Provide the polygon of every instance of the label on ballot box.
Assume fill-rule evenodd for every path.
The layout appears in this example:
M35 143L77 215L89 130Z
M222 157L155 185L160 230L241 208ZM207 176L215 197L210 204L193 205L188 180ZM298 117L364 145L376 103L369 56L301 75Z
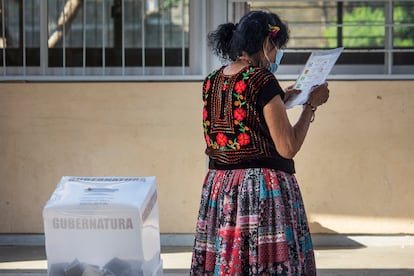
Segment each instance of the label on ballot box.
M157 193L155 177L79 177L63 176L43 210L46 252L48 261L48 275L55 276L71 275L114 275L118 276L147 275L162 275L162 261L160 257L160 240Z

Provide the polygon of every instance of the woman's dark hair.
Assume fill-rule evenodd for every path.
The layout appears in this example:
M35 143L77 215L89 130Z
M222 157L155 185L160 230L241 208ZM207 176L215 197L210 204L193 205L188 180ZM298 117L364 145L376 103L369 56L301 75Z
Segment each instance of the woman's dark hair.
M286 45L289 39L288 29L286 24L284 24L276 14L264 11L251 11L241 18L238 24L230 23L220 24L217 29L208 35L208 42L214 53L225 60L235 61L245 51L250 57L262 49L264 40L269 36L270 31L268 26L276 26L280 28L276 36L271 38L275 45L280 48Z

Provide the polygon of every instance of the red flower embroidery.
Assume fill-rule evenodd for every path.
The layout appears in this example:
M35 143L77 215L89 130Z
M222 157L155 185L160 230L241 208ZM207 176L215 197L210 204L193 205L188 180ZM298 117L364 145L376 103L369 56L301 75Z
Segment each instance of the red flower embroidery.
M233 114L235 119L239 121L243 121L246 117L246 112L245 110L241 108L238 108L234 110Z
M205 121L206 120L208 116L208 112L206 108L203 108L203 120Z
M235 85L235 90L237 94L242 94L245 90L247 86L246 83L242 80L238 82Z
M210 79L208 79L205 86L205 91L208 91L210 88L211 84Z
M216 136L217 144L220 145L222 147L226 146L226 145L228 141L228 140L227 136L222 133L218 133L217 138Z
M210 136L209 135L205 135L205 138L207 146L210 146L211 144Z
M250 136L248 134L244 133L240 133L238 136L238 143L242 146L246 145L250 143Z

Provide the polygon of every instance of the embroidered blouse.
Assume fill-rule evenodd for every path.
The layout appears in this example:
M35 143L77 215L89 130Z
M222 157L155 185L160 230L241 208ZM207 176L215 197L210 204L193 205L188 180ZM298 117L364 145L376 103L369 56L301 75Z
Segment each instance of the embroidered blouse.
M278 152L272 139L263 114L263 108L274 96L279 95L283 98L285 93L272 73L266 69L252 66L247 66L234 75L224 75L224 66L208 75L203 84L203 99L204 103L203 114L203 124L206 147L205 152L210 160L209 169L225 169L256 168L261 167L275 169L291 173L295 172L293 159L284 159Z

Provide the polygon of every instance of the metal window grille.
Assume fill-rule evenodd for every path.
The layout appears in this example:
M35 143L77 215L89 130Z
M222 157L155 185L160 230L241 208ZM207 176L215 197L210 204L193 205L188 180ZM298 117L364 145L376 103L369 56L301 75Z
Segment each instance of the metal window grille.
M229 4L229 21L237 21L247 11L256 9L272 11L280 15L288 23L291 37L286 49L283 64L279 70L279 75L283 78L294 78L300 71L307 58L312 50L340 47L346 47L333 71L336 78L369 79L383 78L392 79L413 79L414 67L414 14L400 14L405 10L410 11L414 10L414 2L410 0L385 0L363 1L350 0L346 1L330 0L315 1L311 0L293 1L289 0L269 1L246 1L232 0Z
M345 46L345 50L334 69L333 74L335 78L354 79L414 79L414 47L413 43L414 19L396 14L396 7L407 6L407 10L413 10L414 4L412 0L375 0L371 1L305 0L300 1L284 0L275 1L205 0L0 0L1 23L0 54L0 80L201 80L205 74L210 61L206 44L207 26L217 25L224 22L210 13L209 5L218 5L228 12L227 21L237 21L248 9L263 9L272 10L285 16L291 30L291 39L286 50L283 65L278 71L281 78L295 78L312 50ZM381 37L383 45L378 45L363 47L351 47L347 45L351 36L345 32L350 29L363 29L367 27L382 29ZM357 22L347 22L344 14L353 5L360 6L381 7L383 21ZM330 9L337 11L336 17L326 20L321 16L313 16L313 20L305 20L314 8L320 13ZM319 32L323 29L335 30L335 34L330 36ZM333 43L322 45L315 42L327 39ZM360 34L357 40L365 36Z
M85 79L138 80L200 79L201 67L193 64L189 61L191 43L189 34L190 24L190 0L16 0L1 0L1 37L0 74L3 80L18 79L54 79L61 80L75 78L79 80Z

